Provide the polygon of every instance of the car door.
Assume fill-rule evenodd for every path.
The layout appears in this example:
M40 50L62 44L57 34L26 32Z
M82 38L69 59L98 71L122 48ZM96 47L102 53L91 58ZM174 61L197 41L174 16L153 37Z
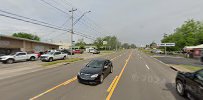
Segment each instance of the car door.
M108 70L108 62L106 60L104 63L104 69L103 71L105 78L107 76ZM107 67L106 69L105 67L106 65Z
M15 60L18 61L26 60L27 58L27 57L26 53L17 53L15 57Z
M196 72L194 78L190 77L186 78L186 88L188 93L190 93L190 95L194 98L198 100L203 100L203 99L199 97L203 97L203 69L202 71Z
M107 76L109 74L110 70L110 62L107 60L106 59L104 66L106 66L108 67L104 69L105 76Z
M60 52L55 52L54 57L56 59L60 59Z
M196 74L196 77L194 79L195 83L194 84L194 88L196 88L196 90L195 94L194 94L197 99L199 100L203 100L203 70L200 71L199 70Z

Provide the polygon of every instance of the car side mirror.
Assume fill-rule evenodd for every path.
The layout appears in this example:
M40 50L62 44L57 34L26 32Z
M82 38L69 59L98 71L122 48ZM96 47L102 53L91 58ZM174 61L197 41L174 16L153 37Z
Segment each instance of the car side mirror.
M194 79L196 75L197 74L193 73L188 72L187 74L186 72L186 76L191 79Z
M104 69L107 69L108 67L109 66L104 66Z

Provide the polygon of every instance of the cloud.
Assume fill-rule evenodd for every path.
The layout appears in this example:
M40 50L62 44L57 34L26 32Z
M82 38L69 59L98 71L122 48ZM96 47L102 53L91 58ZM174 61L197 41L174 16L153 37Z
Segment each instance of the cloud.
M83 12L91 10L92 12L86 15L74 28L78 31L83 32L89 35L94 36L100 36L107 35L111 33L119 37L122 42L136 43L137 45L149 43L153 41L160 42L164 32L165 33L172 33L176 27L180 26L184 21L193 18L197 20L202 20L203 16L201 12L203 1L201 0L138 0L67 0L54 0L52 1L46 0L63 10L68 12L72 5L81 10L75 13L77 19ZM0 9L6 10L11 12L30 17L50 23L56 25L60 26L68 19L70 19L70 16L60 12L47 5L43 3L39 0L1 0ZM63 35L64 32L54 30L30 24L25 24L25 23L0 17L0 33L9 33L17 31L25 31L38 34L45 40L50 39L56 40L69 41L69 37L68 33ZM70 28L70 20L64 27L66 28ZM75 40L76 40L80 37L74 36Z

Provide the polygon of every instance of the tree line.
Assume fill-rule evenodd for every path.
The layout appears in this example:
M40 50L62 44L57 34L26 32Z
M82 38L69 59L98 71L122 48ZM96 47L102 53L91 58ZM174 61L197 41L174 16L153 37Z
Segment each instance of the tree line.
M77 43L75 43L75 46L79 46L80 49L85 49L85 46L88 45L96 46L98 48L96 49L111 50L121 49L123 48L125 49L136 48L136 45L135 44L121 43L116 36L107 36L103 37L100 37L95 40L94 41L92 44L87 44L86 41L85 43L83 39L79 39ZM11 36L22 38L33 40L38 41L40 41L40 37L39 37L35 35L30 34L28 33L20 32L18 33L13 33L13 35ZM104 45L104 40L107 43L105 44Z
M176 46L174 47L169 47L168 49L172 51L178 51L182 50L185 46L194 46L198 45L203 44L203 23L199 21L196 21L192 19L192 20L185 21L184 24L179 27L175 29L174 33L170 34L171 35L165 34L164 35L164 36L162 40L160 41L163 43L176 43Z

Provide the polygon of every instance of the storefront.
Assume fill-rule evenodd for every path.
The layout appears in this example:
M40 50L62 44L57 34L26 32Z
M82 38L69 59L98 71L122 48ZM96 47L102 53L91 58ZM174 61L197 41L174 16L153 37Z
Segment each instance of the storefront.
M59 45L55 44L46 43L42 42L35 41L21 38L11 37L13 36L8 36L0 35L0 55L7 54L9 54L13 52L21 51L30 52L30 51L35 52L42 52L48 50L54 50L59 49Z

